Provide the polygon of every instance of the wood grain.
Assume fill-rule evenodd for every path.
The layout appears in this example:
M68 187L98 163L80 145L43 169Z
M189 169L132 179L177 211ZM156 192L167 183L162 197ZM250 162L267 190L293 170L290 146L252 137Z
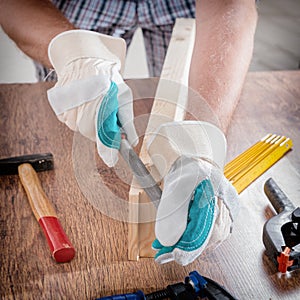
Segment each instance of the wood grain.
M48 216L52 216L56 217L56 213L50 201L46 195L42 187L39 179L36 173L31 165L27 163L22 163L18 168L19 172L19 176L27 195L32 210L38 222L41 217Z
M188 97L188 92L187 88L188 84L188 77L195 37L195 19L177 19L173 29L171 38L158 84L153 105L151 110L151 114L147 126L145 134L145 139L142 145L140 156L146 165L152 165L152 161L148 154L147 148L147 144L153 133L159 126L167 122L177 121L181 121L184 119Z
M47 83L16 85L0 85L0 158L36 153L52 152L54 156L54 170L39 173L39 178L46 194L50 198L62 225L77 251L76 257L68 264L56 264L45 246L45 240L31 210L24 190L17 175L0 176L0 299L90 299L116 293L132 292L142 288L146 293L165 287L169 284L182 281L189 271L196 270L223 285L239 299L250 299L295 300L299 298L300 290L300 270L296 271L285 276L280 276L273 265L265 255L262 240L263 224L274 215L274 211L263 191L263 185L267 178L272 177L295 205L300 206L300 71L288 71L284 72L249 73L247 78L240 102L228 133L228 162L269 132L290 137L294 143L293 150L288 153L262 176L249 186L240 196L240 211L230 238L215 250L209 253L205 252L193 263L185 267L172 263L160 266L150 258L139 259L138 263L127 259L128 239L128 224L124 221L118 221L106 215L85 197L81 190L74 170L72 153L74 134L57 120L46 99L46 90L51 86ZM106 168L94 152L97 173L85 178L87 182L95 176L104 181L107 188L114 196L108 196L105 189L98 197L119 197L127 201L131 177L120 161L118 167L112 170ZM137 118L138 132L145 129L155 90L155 82L146 80L129 83L138 99L135 103L135 114L145 117Z

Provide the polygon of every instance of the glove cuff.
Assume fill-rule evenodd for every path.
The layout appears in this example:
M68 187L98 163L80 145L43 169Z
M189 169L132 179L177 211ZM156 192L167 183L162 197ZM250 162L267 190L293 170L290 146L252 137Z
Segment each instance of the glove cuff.
M97 58L113 62L119 65L119 70L123 71L126 53L126 44L124 39L110 36L86 30L69 30L71 31L66 31L59 34L52 39L48 47L48 54L50 62L58 74L59 74L66 65L75 60L81 58Z
M215 163L219 168L223 169L226 155L226 138L220 129L210 123L199 121L182 121L180 122L172 122L161 125L153 135L148 144L148 151L151 158L162 178L168 173L173 164L179 157L184 156L197 159L202 158L206 159Z

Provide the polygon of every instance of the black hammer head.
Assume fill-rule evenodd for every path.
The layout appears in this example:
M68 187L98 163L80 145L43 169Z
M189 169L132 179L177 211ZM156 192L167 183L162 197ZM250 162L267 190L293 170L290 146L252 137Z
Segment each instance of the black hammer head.
M31 164L35 171L39 172L43 171L52 170L54 166L53 159L53 155L50 153L47 153L43 154L39 154L25 155L13 157L2 159L0 159L0 176L3 175L13 175L18 174L18 166L24 163L28 163Z

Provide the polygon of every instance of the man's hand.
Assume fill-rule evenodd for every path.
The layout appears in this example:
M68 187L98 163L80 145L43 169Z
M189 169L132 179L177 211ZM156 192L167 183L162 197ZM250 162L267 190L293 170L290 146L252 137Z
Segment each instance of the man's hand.
M152 246L157 252L155 258L157 262L164 263L174 260L182 265L187 265L197 258L207 247L215 247L228 237L231 230L233 220L236 215L238 208L237 194L234 188L223 175L222 168L224 163L226 146L225 137L219 129L209 123L192 121L166 123L157 130L149 144L148 149L154 163L164 180L163 194L158 208L155 228L156 238Z
M64 123L71 129L79 132L96 143L99 155L107 165L111 167L117 162L121 136L119 126L122 126L130 143L135 146L139 141L133 123L132 94L130 89L124 82L120 73L125 54L125 42L121 39L83 30L71 30L60 34L51 41L48 51L50 60L58 76L58 81L54 88L48 90L48 99L59 120Z

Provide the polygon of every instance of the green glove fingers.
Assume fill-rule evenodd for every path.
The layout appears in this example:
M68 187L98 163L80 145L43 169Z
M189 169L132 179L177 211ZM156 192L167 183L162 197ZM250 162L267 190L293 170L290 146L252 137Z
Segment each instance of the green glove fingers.
M101 142L106 146L110 148L116 149L120 148L121 137L120 128L120 123L118 117L118 88L116 84L112 82L108 91L104 97L99 109L97 121L97 128L98 136Z

